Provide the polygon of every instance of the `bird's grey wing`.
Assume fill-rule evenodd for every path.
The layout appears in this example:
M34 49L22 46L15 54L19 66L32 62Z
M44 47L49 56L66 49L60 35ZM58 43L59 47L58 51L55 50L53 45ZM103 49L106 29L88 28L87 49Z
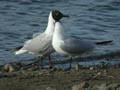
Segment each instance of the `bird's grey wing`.
M82 39L75 37L71 37L67 39L65 39L63 44L61 44L61 48L65 51L72 54L78 54L90 51L93 49L94 45L92 42L84 40L80 40Z
M44 55L42 56L47 56L56 51L54 49L52 45L53 44L49 45L48 45L42 54Z
M32 39L31 40L30 42L25 44L23 48L26 50L27 50L34 53L45 53L45 51L46 51L51 47L52 37L51 38L47 36L43 33L38 36Z

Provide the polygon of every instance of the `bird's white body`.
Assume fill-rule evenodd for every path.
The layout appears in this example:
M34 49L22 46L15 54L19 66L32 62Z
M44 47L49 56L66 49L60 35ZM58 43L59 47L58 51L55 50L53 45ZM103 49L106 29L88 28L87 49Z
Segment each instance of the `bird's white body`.
M55 27L53 38L52 44L54 49L56 49L54 50L61 54L66 55L70 54L69 53L63 50L60 46L62 44L64 44L63 38L64 40L64 34L63 27L62 26L58 24L57 27ZM58 23L57 21L56 23Z
M54 25L55 21L52 16L52 12L50 12L48 20L48 24L46 30L42 33L41 33L29 40L25 42L24 46L19 50L15 52L16 56L18 54L28 53L26 52L36 54L40 56L45 56L50 54L54 52L54 50L52 46L52 40L54 28Z
M60 22L56 22L55 26L55 30L54 31L52 43L53 47L55 50L57 52L63 55L69 55L69 56L73 55L82 54L90 51L93 50L94 46L93 42L82 40L79 39L81 38L73 37L65 37L64 31L62 26Z

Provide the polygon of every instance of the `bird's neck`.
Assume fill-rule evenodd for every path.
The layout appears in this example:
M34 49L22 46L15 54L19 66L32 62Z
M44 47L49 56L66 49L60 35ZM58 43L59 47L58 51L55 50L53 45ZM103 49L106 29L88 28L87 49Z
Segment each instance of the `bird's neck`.
M52 17L51 12L48 19L48 23L45 33L49 35L53 35L55 25L55 21Z
M54 22L50 22L49 20L45 33L49 35L53 35L54 30L54 26L55 26Z
M59 40L62 40L64 37L64 29L63 31L62 27L59 27L55 30L54 31L53 37Z

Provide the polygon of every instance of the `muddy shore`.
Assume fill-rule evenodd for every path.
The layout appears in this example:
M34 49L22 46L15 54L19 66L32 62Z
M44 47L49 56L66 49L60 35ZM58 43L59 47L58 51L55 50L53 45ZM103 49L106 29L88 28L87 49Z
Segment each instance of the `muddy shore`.
M120 64L113 65L105 63L102 62L101 66L96 66L82 67L81 65L77 64L71 69L67 68L54 68L50 69L46 68L40 68L40 67L39 63L35 62L33 63L27 64L27 65L19 63L11 63L0 66L0 90L120 90ZM119 57L119 53L118 53L114 55L113 53L111 54L106 55L92 58L92 60L100 60L104 59L107 60L111 55L111 60L115 60L113 59L119 60L118 55ZM69 63L69 60L64 60L66 61L54 61L53 64L62 64ZM91 57L88 57L87 59L81 58L76 59L73 61L79 61L84 60L91 59ZM48 63L44 63L47 65L48 65Z
M80 68L66 69L50 69L34 70L30 69L24 70L15 71L11 72L0 72L0 90L120 90L120 67L111 67L109 68Z

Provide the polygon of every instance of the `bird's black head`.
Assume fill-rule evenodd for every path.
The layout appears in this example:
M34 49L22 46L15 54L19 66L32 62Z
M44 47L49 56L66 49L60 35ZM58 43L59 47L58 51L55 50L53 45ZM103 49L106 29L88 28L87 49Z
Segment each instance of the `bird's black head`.
M52 12L52 16L55 21L59 21L62 17L70 17L67 15L63 15L60 11L56 10L55 10L53 11Z

